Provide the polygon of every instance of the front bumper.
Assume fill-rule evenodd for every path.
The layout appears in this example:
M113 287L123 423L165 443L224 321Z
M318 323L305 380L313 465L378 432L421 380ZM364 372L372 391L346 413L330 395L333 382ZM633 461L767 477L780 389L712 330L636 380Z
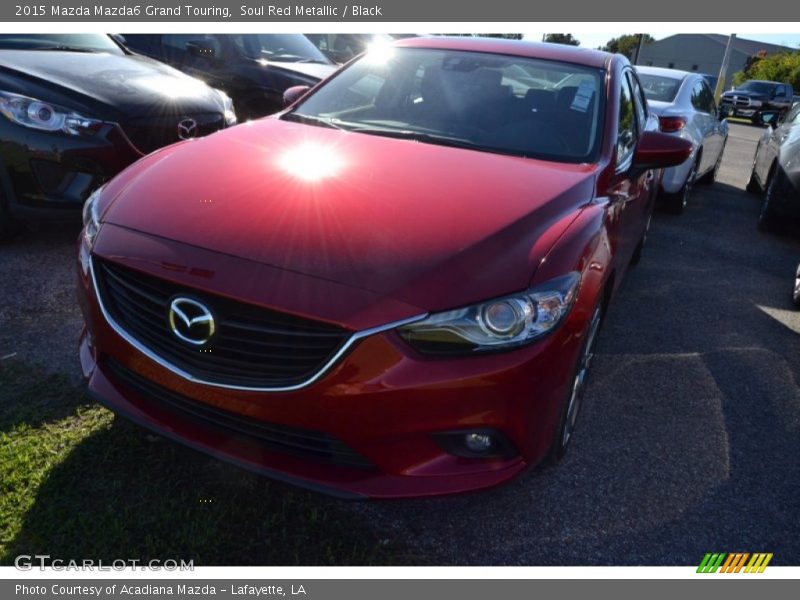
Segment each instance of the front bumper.
M93 136L70 136L66 134L43 132L24 128L0 118L0 172L10 211L17 217L26 220L60 220L79 221L82 204L92 191L126 167L143 156L131 143L117 124L105 124Z
M563 325L549 336L528 347L505 353L457 358L429 358L414 351L391 330L363 338L320 379L300 390L275 393L222 389L189 381L140 352L109 326L102 313L87 269L88 255L83 245L79 262L79 299L87 323L80 342L81 365L92 395L111 410L165 436L203 452L274 478L342 497L396 498L457 493L497 485L542 459L548 451L579 350L583 322L589 309L576 305ZM331 438L365 462L357 467L318 456L298 455L247 433L256 427L297 431L299 436ZM474 430L499 432L515 449L513 455L490 458L467 458L446 452L431 434ZM178 398L178 403L213 415L210 419L197 419L158 398ZM316 298L329 298L333 289L323 290L330 282L305 282L305 290ZM229 273L253 266L239 259L220 257ZM346 318L348 324L376 318L372 307ZM208 264L206 251L195 250L190 262L195 265ZM390 303L385 323L399 319L401 309ZM247 430L228 426L228 416L246 422Z

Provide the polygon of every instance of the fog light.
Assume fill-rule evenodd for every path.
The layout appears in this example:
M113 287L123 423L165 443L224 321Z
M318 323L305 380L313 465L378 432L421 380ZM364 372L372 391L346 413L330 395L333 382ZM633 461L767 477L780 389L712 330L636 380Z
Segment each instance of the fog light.
M478 459L503 458L511 458L518 455L516 448L500 430L488 429L463 430L432 433L431 437L448 453L458 457Z
M489 434L469 433L464 436L464 446L471 452L480 453L484 453L490 450L492 446L492 438Z

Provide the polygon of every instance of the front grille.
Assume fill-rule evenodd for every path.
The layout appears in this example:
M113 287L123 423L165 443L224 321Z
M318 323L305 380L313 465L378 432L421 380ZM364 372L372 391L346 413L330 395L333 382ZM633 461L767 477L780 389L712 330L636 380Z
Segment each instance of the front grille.
M117 324L144 346L171 364L202 381L224 385L259 388L282 388L302 384L324 367L349 338L350 332L336 326L292 316L194 290L103 260L95 259L94 270L100 297L106 310ZM194 346L177 338L169 328L167 318L170 302L175 295L188 295L206 305L214 315L217 332L205 346Z
M733 96L723 96L721 100L722 105L730 106L734 106L738 108L749 107L751 103L749 97Z
M179 133L179 123L188 117L197 124L196 129L192 131L191 137L200 137L214 132L224 127L224 116L218 112L209 114L196 114L184 116L159 116L131 119L121 123L122 128L128 138L139 151L145 154L149 153L157 149L181 140Z
M103 365L116 381L140 396L142 400L185 418L220 431L255 441L270 450L309 459L320 460L344 466L366 469L375 468L372 464L341 441L325 433L273 424L240 415L192 400L162 387L130 370L113 359L104 359Z

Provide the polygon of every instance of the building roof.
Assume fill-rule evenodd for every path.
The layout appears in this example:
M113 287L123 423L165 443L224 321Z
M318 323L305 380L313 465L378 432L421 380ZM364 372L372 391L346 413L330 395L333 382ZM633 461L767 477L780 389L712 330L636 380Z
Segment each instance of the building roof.
M797 51L797 49L786 46L742 38L737 36L734 43L734 49L739 52L747 55L752 56L763 50L769 53L792 51ZM648 44L649 45L657 44L658 42L676 37L695 36L700 36L705 37L723 46L727 45L728 36L720 34L676 34Z

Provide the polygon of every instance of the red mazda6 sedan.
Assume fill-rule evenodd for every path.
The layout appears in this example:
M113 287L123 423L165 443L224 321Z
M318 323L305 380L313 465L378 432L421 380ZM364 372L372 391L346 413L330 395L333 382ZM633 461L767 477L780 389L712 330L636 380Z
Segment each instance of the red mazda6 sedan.
M682 163L692 150L686 141L656 132L635 73L623 56L556 45L476 39L416 38L373 49L277 115L157 151L127 169L87 200L79 252L79 293L86 324L80 343L81 363L92 395L111 410L167 437L271 477L340 496L383 498L455 493L495 485L544 460L560 460L572 438L587 373L604 313L629 264L639 258L662 168Z

